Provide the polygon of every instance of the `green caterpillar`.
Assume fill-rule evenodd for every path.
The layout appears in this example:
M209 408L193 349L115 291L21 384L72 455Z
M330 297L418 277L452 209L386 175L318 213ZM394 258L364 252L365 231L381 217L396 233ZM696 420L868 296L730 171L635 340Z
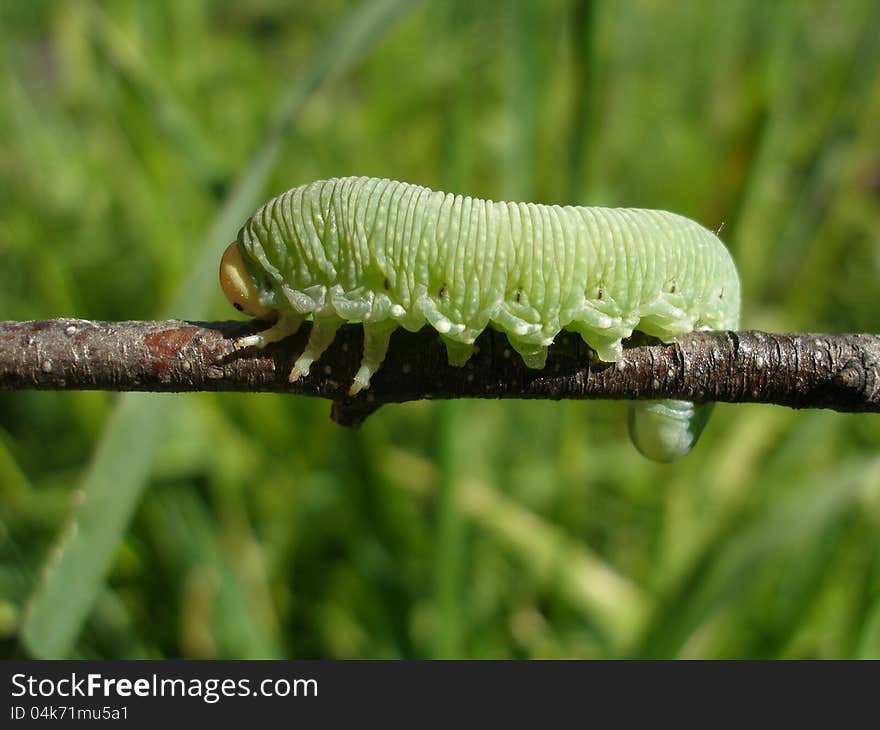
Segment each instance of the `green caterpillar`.
M350 177L315 182L294 188L269 201L252 216L223 255L220 274L222 289L232 305L249 316L278 319L270 329L238 340L237 347L262 347L295 333L307 315L315 320L306 347L289 374L291 382L303 377L326 350L343 322L364 323L364 354L349 394L365 389L385 357L391 333L400 326L414 332L429 323L446 343L450 364L461 366L470 358L476 337L490 324L504 333L529 368L543 368L553 338L563 329L578 333L603 361L616 361L622 353L621 341L637 329L666 341L696 329L737 329L739 321L740 285L735 265L721 240L694 221L666 211L492 202L385 179ZM629 429L639 451L652 458L668 462L690 451L712 407L680 401L634 402Z

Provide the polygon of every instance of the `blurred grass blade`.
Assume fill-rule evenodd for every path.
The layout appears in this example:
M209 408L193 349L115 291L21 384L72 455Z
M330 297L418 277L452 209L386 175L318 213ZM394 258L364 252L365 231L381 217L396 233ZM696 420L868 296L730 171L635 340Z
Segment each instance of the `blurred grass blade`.
M873 457L835 464L774 505L766 508L750 521L744 520L706 549L703 561L704 568L670 599L661 599L657 613L651 618L646 631L633 652L632 658L681 657L690 642L702 632L711 632L713 618L758 583L762 565L778 566L781 555L796 555L802 569L811 567L808 563L810 549L821 545L823 536L831 542L837 522L849 511L857 510L863 499L875 489L880 477L880 459ZM790 625L786 630L793 635L799 627ZM752 656L747 648L742 658ZM745 647L746 638L739 641Z
M197 179L206 187L216 186L223 176L222 152L203 130L196 118L178 98L165 80L151 67L138 43L100 6L92 5L90 9L94 22L96 40L111 61L149 103L149 107L154 113L156 122L177 154L188 160Z
M277 637L277 625L272 613L266 611L262 592L248 585L239 564L252 558L253 546L232 539L220 529L206 505L187 484L178 484L175 489L160 492L154 508L148 518L160 530L166 534L186 578L181 604L180 643L183 655L188 658L224 658L273 659L282 658L283 652Z
M583 543L570 537L564 530L518 503L481 479L463 475L446 499L454 500L454 508L475 525L505 545L531 575L537 577L544 585L559 591L569 605L588 618L604 633L619 651L623 651L636 639L654 608L651 598L634 582L622 574ZM439 482L444 478L430 463L399 449L389 448L380 461L380 471L390 482L424 499L436 494L442 487Z
M467 620L464 615L465 575L468 553L466 524L456 501L456 495L464 470L472 463L467 457L471 456L468 442L462 433L461 422L465 420L462 404L456 401L439 403L437 426L439 476L436 497L436 551L434 585L437 619L432 658L439 659L461 658L464 651L464 628Z
M141 494L162 429L162 421L168 417L167 407L173 399L141 393L123 394L96 451L91 466L78 493L73 512L48 558L27 610L23 627L23 639L30 654L42 658L61 658L69 656L73 644L102 587L103 580Z
M129 393L122 396L82 484L79 499L57 545L45 565L44 574L32 594L22 634L27 652L38 658L67 658L100 590L114 554L139 501L174 399L147 394ZM222 250L254 208L295 116L308 96L323 84L345 72L371 49L406 11L416 5L418 0L376 0L359 5L337 28L316 53L281 104L273 126L221 210L190 276L169 315L180 317L203 317L216 288L216 265Z
M625 649L640 632L651 608L650 602L638 586L616 571L587 547L570 539L558 528L479 481L467 480L457 489L460 508L481 527L512 548L532 573L547 582L553 582L570 603L592 620L618 650Z

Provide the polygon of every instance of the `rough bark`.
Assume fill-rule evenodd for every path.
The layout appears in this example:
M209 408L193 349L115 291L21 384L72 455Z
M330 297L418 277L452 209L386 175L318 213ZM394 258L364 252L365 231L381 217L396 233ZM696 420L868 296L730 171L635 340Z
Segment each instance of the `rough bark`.
M778 334L755 331L690 334L669 345L636 336L629 342L619 363L601 363L577 335L562 333L551 349L545 370L528 370L500 333L488 329L479 339L477 352L463 369L448 365L444 346L429 327L415 334L400 329L393 335L389 355L367 391L352 399L346 395L361 354L362 328L355 325L342 328L331 347L305 378L290 384L286 377L309 332L308 324L297 335L264 350L234 350L234 339L260 328L253 323L160 321L101 322L69 319L26 322L0 322L0 389L155 391L163 392L208 391L278 392L323 397L333 401L332 417L342 425L357 425L382 404L429 398L632 399L672 398L696 401L753 402L772 403L797 408L823 408L854 412L880 412L880 336L868 334Z

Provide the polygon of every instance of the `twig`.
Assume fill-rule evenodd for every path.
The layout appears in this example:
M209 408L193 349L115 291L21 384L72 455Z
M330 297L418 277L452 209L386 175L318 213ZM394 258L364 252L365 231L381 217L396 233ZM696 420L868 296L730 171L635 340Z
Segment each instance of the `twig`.
M755 331L688 334L672 345L637 337L628 342L619 363L601 363L577 335L563 332L551 348L545 370L527 369L501 333L488 329L478 340L477 352L463 369L449 366L444 345L429 327L415 334L399 329L393 336L389 355L368 390L351 399L346 393L358 365L362 346L362 328L356 325L344 327L308 377L289 384L287 377L295 357L302 351L309 329L264 350L234 350L233 339L260 329L255 323L158 321L100 322L70 319L26 322L0 322L0 389L153 391L168 392L201 391L279 392L322 397L334 401L332 416L341 425L356 426L383 404L430 398L632 399L673 398L695 401L764 402L799 408L824 408L853 412L880 412L880 336L868 334L774 334Z

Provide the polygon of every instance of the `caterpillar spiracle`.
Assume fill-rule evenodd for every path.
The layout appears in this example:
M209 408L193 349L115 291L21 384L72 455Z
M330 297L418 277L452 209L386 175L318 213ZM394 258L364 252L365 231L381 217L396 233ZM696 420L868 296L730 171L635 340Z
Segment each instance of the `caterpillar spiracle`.
M391 333L400 326L414 332L429 323L443 338L451 365L463 366L473 352L475 339L489 325L505 333L528 367L543 368L552 341L562 329L578 333L603 361L616 361L622 354L622 340L638 330L666 341L696 329L737 329L739 321L740 281L729 251L714 234L692 220L666 211L496 202L452 194L387 179L348 177L314 182L291 189L257 209L222 256L220 271L221 287L232 305L249 316L277 319L269 329L237 340L236 347L262 347L295 333L307 315L315 320L306 347L289 372L291 382L305 375L326 350L343 322L364 323L364 353L349 394L365 389L385 358ZM669 462L687 453L698 438L712 405L667 400L632 402L629 422L632 439L643 455Z

